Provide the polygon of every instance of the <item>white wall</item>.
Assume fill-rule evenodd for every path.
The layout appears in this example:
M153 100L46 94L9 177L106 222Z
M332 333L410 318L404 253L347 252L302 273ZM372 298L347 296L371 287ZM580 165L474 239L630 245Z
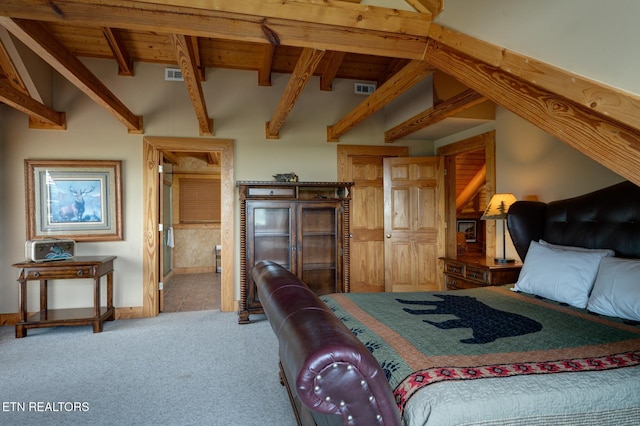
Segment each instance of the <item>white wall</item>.
M547 0L525 1L501 0L444 0L444 10L434 21L469 35L540 60L589 78L640 95L640 55L636 54L640 31L637 20L640 15L640 3L636 0L616 0L605 2L598 0Z
M114 302L117 307L133 307L142 305L142 176L141 171L143 135L128 134L124 125L56 73L53 78L54 110L67 112L67 131L29 130L27 116L0 104L0 183L2 206L0 210L0 233L3 243L0 247L0 313L17 313L18 288L16 282L18 271L9 265L24 259L25 226L24 159L110 159L123 160L124 232L125 240L120 242L78 243L78 255L117 254L114 290ZM270 120L288 81L288 75L273 74L273 87L259 87L256 72L210 69L203 89L210 117L214 118L215 137L235 140L235 179L240 180L271 180L274 173L295 171L304 181L332 181L337 179L336 143L326 143L326 126L335 123L365 98L353 93L353 81L336 80L333 92L320 92L318 78L312 79L281 130L279 140L265 140L265 122ZM84 62L135 114L144 116L145 135L158 136L198 137L197 121L184 84L180 82L164 82L164 65L136 63L134 77L118 77L115 62L93 59ZM78 279L51 285L50 298L52 308L86 306L91 304L91 287ZM341 138L342 144L384 145L384 116L380 113L371 117ZM419 142L409 147L413 155L433 154L433 143ZM35 310L38 302L37 291L31 291L29 309Z

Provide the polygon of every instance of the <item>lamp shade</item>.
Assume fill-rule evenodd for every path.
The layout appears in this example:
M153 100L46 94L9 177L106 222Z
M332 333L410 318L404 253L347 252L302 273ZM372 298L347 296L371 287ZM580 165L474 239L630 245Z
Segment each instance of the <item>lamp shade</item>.
M483 220L492 220L505 219L507 215L510 206L516 201L516 197L510 193L498 193L493 195L487 206L486 210L481 218Z

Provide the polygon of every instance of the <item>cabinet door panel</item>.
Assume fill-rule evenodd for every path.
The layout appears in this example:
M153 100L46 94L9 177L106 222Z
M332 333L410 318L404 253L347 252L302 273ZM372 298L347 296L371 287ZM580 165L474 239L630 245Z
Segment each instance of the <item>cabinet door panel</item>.
M260 307L256 286L250 274L251 270L256 263L262 260L271 260L290 270L294 261L292 257L292 214L291 203L285 202L247 202L247 215L249 219L247 225L247 258L248 308Z
M339 224L339 209L335 203L317 203L313 204L300 204L297 209L298 233L297 237L298 275L316 294L324 294L337 291L338 287L339 256L338 237L340 231Z
M336 275L335 269L326 268L324 269L308 269L303 271L301 279L318 295L328 294L336 292Z

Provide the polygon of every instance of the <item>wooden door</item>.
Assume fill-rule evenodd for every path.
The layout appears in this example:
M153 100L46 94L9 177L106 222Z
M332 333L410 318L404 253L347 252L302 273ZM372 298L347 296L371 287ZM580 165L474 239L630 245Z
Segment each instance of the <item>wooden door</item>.
M445 255L444 184L444 163L442 157L401 157L384 159L384 221L385 243L385 291L436 291L444 289L443 275L439 266L439 258Z
M381 292L385 291L384 234L384 203L383 180L383 158L387 157L408 156L408 147L370 146L361 146L339 145L338 150L338 178L342 181L354 182L351 192L350 217L350 288L352 292Z

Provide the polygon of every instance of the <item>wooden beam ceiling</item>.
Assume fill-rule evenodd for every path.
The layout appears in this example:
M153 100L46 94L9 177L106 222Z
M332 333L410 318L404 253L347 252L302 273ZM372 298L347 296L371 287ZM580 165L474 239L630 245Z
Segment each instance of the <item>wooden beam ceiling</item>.
M0 74L2 75L0 79L0 101L28 115L30 128L63 130L66 129L66 117L64 113L55 111L48 107L38 100L31 96L2 39L0 39Z
M134 76L134 66L124 43L119 29L114 28L102 27L103 33L112 51L118 65L118 75L125 76Z
M622 176L640 185L640 130L616 121L592 108L577 103L549 90L535 86L496 67L480 61L439 42L434 42L429 45L427 53L429 63L495 102L499 104L573 147Z
M358 124L419 82L433 71L432 66L424 61L412 61L397 73L370 95L352 111L335 124L327 127L327 140L330 142L339 142L339 138Z
M413 7L416 11L424 13L430 13L434 16L438 15L442 11L444 7L443 0L405 0L405 2Z
M602 116L611 118L624 124L640 129L640 97L569 72L526 56L472 37L436 24L432 24L430 32L430 37L442 46L446 46L465 55L510 75L529 84L559 95ZM436 51L432 43L428 52Z
M130 133L142 133L142 118L135 115L76 57L68 52L62 44L52 37L40 23L33 21L0 17L0 23L15 36L36 53L57 71L92 99L109 111L127 127Z
M170 39L176 53L177 61L181 70L199 125L199 131L200 135L213 135L213 119L209 118L200 79L196 56L194 50L194 43L191 37L177 34L171 34Z
M272 44L412 59L423 59L431 17L429 13L408 12L344 2L301 2L297 1L267 2L260 0L216 0L213 8L209 0L151 1L136 1L104 0L96 3L86 0L59 0L53 3L36 0L3 0L0 4L0 15L18 18L81 25L139 30Z
M406 12L345 2L284 0L278 2L222 0L143 0L126 2L119 0L58 0L54 3L37 0L3 0L0 4L0 22L53 67L120 120L131 132L142 131L142 118L134 115L85 68L75 54L66 49L42 24L24 19L45 21L52 27L72 26L97 32L100 44L107 40L114 59L118 61L120 72L133 72L131 61L127 59L126 43L134 43L130 37L167 38L168 33L185 35L192 50L185 48L194 77L186 82L200 123L207 116L203 97L196 94L206 66L257 70L259 85L270 85L271 72L292 72L290 66L301 51L326 51L319 72L321 90L329 90L338 69L342 78L360 78L349 70L371 68L377 58L383 58L384 72L377 70L379 90L337 123L327 129L328 140L335 140L393 99L410 80L404 81L407 63L436 67L473 89L578 149L626 178L640 185L640 97L568 72L528 57L431 23L431 18L442 10L442 0L404 0L421 13ZM216 50L210 43L238 43L260 56L255 65L234 66L229 57L212 65L210 57ZM290 81L266 133L276 136L305 83L298 77ZM42 103L36 99L24 100L6 87L22 92L18 86L3 84L5 96L33 117L51 115L51 111L41 111ZM200 54L197 36L202 38L210 62ZM366 67L358 66L358 54L369 55ZM436 109L422 113L422 118L437 116ZM125 43L117 43L117 35L129 37ZM162 52L171 57L171 49L164 46ZM201 131L214 128L201 125Z
M0 101L6 103L14 108L38 119L45 123L44 126L51 128L64 129L66 121L64 113L55 111L39 102L35 100L26 93L13 87L7 78L2 78L0 81Z
M385 142L394 142L400 139L454 115L459 112L485 101L487 98L474 90L468 89L453 97L408 119L400 124L385 132Z
M258 84L261 86L271 86L271 71L275 50L275 46L271 44L265 44L263 48L264 51L260 67L258 71Z
M312 76L316 68L323 56L325 52L321 50L309 49L304 49L297 63L274 114L271 120L266 123L266 139L279 139L279 131L294 106L302 91Z
M334 52L329 52L327 61L325 67L321 74L320 79L320 90L328 91L332 91L332 85L338 71L344 59L345 52Z

